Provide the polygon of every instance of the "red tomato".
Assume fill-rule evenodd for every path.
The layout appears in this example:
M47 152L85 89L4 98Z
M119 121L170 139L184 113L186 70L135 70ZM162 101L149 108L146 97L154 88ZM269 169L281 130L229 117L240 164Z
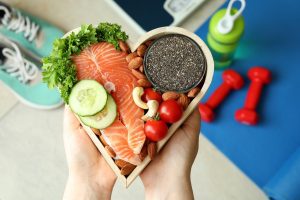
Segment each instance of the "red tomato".
M180 119L183 113L181 105L180 105L174 100L168 100L163 102L162 102L160 106L158 111L159 113L160 119L168 123L174 123Z
M151 88L147 88L144 90L144 94L142 96L142 100L146 102L148 102L150 100L155 100L159 102L157 103L161 103L162 101L162 97L160 93L156 91Z
M163 139L167 134L168 130L168 127L164 121L160 120L148 120L145 125L144 127L145 133L148 139L149 139L156 142Z

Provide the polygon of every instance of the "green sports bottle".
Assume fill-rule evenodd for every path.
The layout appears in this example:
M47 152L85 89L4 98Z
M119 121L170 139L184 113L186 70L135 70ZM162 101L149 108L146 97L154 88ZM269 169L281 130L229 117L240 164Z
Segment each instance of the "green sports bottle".
M227 8L226 9L222 9L215 13L211 19L209 23L209 31L207 35L207 39L208 45L212 53L215 63L215 69L224 69L231 65L231 64L234 59L234 55L236 48L238 45L239 41L243 34L244 30L244 18L240 15L244 9L246 4L245 0L231 0ZM233 4L238 1L242 4L239 9L232 8Z

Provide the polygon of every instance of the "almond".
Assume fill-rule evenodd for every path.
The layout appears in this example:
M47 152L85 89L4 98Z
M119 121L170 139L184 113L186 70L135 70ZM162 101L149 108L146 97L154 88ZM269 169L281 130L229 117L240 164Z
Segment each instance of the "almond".
M141 57L143 57L146 51L147 47L147 46L143 44L141 45L137 48L137 55Z
M146 157L148 155L148 151L146 141L139 155L140 160L143 161Z
M116 157L116 154L113 149L109 146L105 146L105 148L107 152L112 158Z
M130 51L129 47L126 42L119 40L118 44L119 42L119 46L121 50L122 51L127 53L131 52Z
M146 46L150 46L153 41L154 40L149 40L144 43Z
M137 70L133 69L131 70L133 75L138 79L146 79L146 76L144 74Z
M129 63L128 67L131 69L138 69L143 63L143 58L139 57L136 57L132 59Z
M122 168L127 165L131 163L125 161L121 159L119 159L115 161L115 164L120 168Z
M148 152L148 154L151 160L153 160L156 155L157 151L157 147L156 143L152 142L150 143L149 143L147 148Z
M181 95L175 92L170 91L168 92L163 93L162 97L164 101L169 100L173 99L171 100L177 100L179 97Z
M139 79L137 82L140 87L145 87L143 88L151 87L151 83L146 79Z
M146 139L145 143L148 147L149 142L150 143L152 142L148 139Z
M188 92L187 96L192 98L196 97L199 92L200 92L200 88L196 87L192 89Z
M180 94L180 96L177 100L178 104L179 103L185 110L186 108L189 104L190 103L190 99L184 94Z
M144 73L144 66L142 64L139 68L139 71L142 73Z
M125 166L121 168L121 174L125 176L130 174L135 168L137 166L130 164L129 164L125 165Z
M101 134L100 130L95 128L91 128L91 129L96 135L101 136Z
M108 146L108 145L103 136L101 134L99 138L100 140L103 145L104 146Z
M126 56L126 61L129 63L133 58L137 57L137 53L135 52L133 52L129 54Z

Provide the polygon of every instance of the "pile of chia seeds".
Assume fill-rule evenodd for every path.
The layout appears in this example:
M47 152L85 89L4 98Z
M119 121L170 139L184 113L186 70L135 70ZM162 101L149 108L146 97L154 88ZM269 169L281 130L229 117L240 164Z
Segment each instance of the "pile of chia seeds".
M172 34L161 37L154 41L147 51L145 57L144 61L145 73L150 82L159 90L163 91L167 91L186 92L199 84L205 72L206 66L206 60L203 53L198 45L191 39L183 35L176 34Z

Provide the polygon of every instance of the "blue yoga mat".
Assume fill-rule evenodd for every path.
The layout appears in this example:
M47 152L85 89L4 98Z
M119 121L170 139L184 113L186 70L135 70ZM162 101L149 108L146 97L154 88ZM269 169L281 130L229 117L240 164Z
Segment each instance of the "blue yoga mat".
M300 146L292 156L286 161L280 169L267 184L264 188L264 191L268 194L271 199L278 200L299 200L300 198L300 164Z
M259 186L266 189L266 193L278 200L300 200L299 192L300 188L300 167L292 167L299 164L299 159L291 159L300 146L300 68L300 16L299 12L300 2L291 0L281 1L264 0L266 1L252 0L248 2L244 13L245 23L245 33L237 50L235 62L231 67L243 75L246 82L244 88L229 95L216 111L216 120L212 123L202 123L202 132L230 159ZM250 82L246 76L248 69L256 65L265 66L272 71L273 78L271 83L263 88L263 91L257 111L261 117L258 126L247 126L240 124L234 120L234 112L243 106L246 95ZM221 71L216 71L212 84L204 100L205 101L210 95L222 82ZM206 38L208 23L195 32L202 38Z

